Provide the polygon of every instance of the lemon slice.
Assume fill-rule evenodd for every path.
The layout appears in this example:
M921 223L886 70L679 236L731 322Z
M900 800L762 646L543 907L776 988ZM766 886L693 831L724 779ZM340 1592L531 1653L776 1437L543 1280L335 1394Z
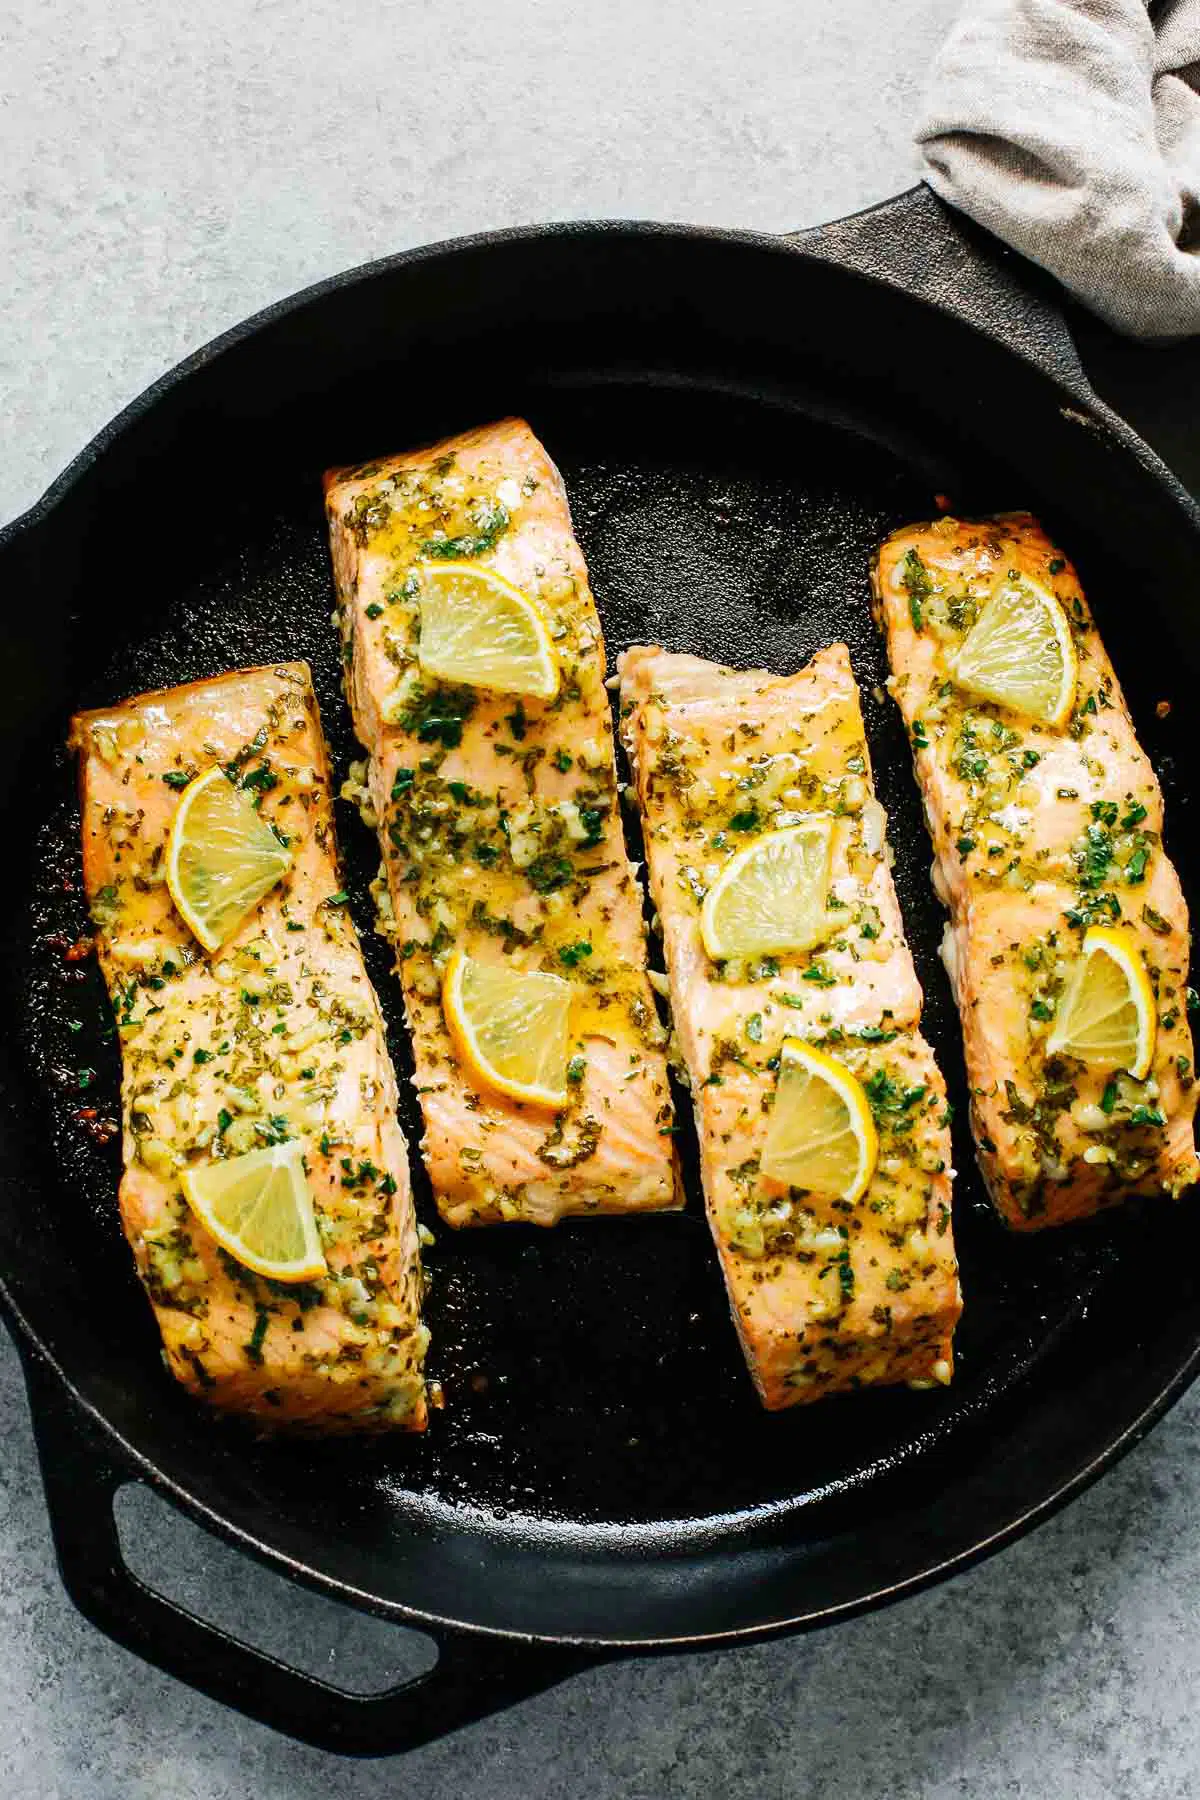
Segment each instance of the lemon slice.
M1080 959L1072 971L1058 1005L1055 1022L1046 1044L1047 1054L1066 1054L1098 1067L1125 1070L1138 1081L1146 1078L1153 1063L1157 1024L1154 993L1135 934L1126 928L1092 927L1084 937Z
M558 667L549 633L537 609L516 587L489 569L466 563L420 564L420 620L419 661L425 672L446 680L507 693L552 700L558 689Z
M166 880L174 904L200 943L211 953L225 943L290 868L291 856L241 791L235 788L218 765L186 787L173 821L167 848Z
M767 833L734 856L705 896L700 918L704 948L713 960L809 949L829 934L832 924L826 905L830 877L832 825L829 819L815 819L800 825Z
M951 668L956 683L971 692L1051 726L1062 726L1071 715L1077 680L1077 660L1070 629L1061 605L1051 594L1027 578L1006 579L997 586L964 639Z
M443 984L443 1012L459 1059L481 1083L513 1098L539 1105L562 1106L567 1101L568 1025L572 984L556 976L479 962L460 950L450 957Z
M854 1074L834 1057L795 1038L782 1044L778 1082L760 1166L764 1176L823 1196L853 1203L862 1196L874 1171L878 1154L878 1137L867 1096Z
M286 1283L308 1282L328 1273L315 1220L312 1198L304 1168L301 1144L290 1141L182 1172L182 1187L190 1206L217 1242L235 1259L258 1274Z

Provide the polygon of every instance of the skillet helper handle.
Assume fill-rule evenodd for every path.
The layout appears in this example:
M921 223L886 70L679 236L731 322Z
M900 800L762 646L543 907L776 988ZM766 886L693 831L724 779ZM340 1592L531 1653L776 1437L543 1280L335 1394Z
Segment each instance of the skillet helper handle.
M833 222L786 235L788 241L806 253L881 279L966 321L1037 365L1089 404L1095 399L1062 308L1062 291L1052 278L941 200L923 183L875 206Z
M26 1372L36 1437L58 1565L69 1596L86 1618L114 1641L197 1690L259 1722L323 1750L358 1756L388 1755L416 1747L554 1685L595 1660L565 1647L544 1647L456 1634L438 1638L438 1659L432 1669L384 1693L359 1696L338 1689L240 1641L153 1591L134 1576L123 1559L113 1508L116 1492L133 1477L51 1370L29 1359Z

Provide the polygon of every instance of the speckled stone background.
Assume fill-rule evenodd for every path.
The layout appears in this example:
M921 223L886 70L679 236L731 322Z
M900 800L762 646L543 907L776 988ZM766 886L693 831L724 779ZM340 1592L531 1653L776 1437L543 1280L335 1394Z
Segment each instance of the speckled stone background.
M575 216L644 216L776 229L818 222L900 189L913 175L908 133L924 65L953 11L953 0L488 0L215 0L187 8L152 0L4 0L0 7L0 379L4 418L0 518L14 517L114 411L177 358L262 304L332 271L408 245L501 224ZM1115 1473L1040 1532L952 1585L828 1634L725 1654L605 1667L400 1762L352 1765L294 1746L184 1690L105 1641L72 1612L55 1576L17 1358L0 1333L0 1789L14 1800L296 1800L412 1792L430 1800L547 1796L747 1800L1189 1800L1199 1793L1200 1395L1189 1398ZM375 1687L414 1656L412 1639L288 1589L136 1491L121 1506L129 1558L186 1601L280 1652L303 1643L310 1666L350 1686ZM1135 413L1156 384L1181 445L1196 416L1196 356L1118 355L1110 388Z

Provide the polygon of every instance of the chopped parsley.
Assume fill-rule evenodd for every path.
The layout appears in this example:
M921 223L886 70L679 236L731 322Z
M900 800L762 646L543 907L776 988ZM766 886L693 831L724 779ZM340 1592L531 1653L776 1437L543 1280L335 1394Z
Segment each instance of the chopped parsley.
M427 540L420 545L420 553L425 556L445 560L458 560L474 558L487 554L507 530L511 521L507 508L500 502L485 501L476 507L473 520L476 530L451 538Z
M893 1129L902 1131L910 1128L912 1123L911 1112L926 1095L927 1087L923 1084L903 1088L889 1073L886 1068L880 1067L862 1084L873 1113L877 1120L890 1123Z
M262 1347L269 1324L270 1316L268 1310L260 1306L256 1309L255 1322L251 1336L244 1346L247 1358L258 1366L263 1363Z
M932 582L925 566L915 548L910 548L906 553L902 568L901 581L908 594L910 616L914 629L919 633L923 628L923 604L932 594Z
M1081 929L1106 919L1119 920L1122 915L1116 895L1110 894L1082 895L1077 906L1066 911L1064 916L1071 925Z
M525 872L530 885L540 894L549 894L562 888L572 879L573 866L568 857L545 851L531 862Z
M858 921L859 929L862 937L868 940L875 940L880 936L882 929L882 919L878 909L868 904L859 908Z
M1108 875L1113 855L1112 841L1108 830L1101 823L1093 822L1087 826L1082 838L1072 852L1080 885L1086 888L1095 888L1101 886Z
M264 759L256 768L245 773L241 778L240 785L242 789L258 795L268 792L278 785L278 778L270 768L269 759Z
M801 979L822 987L830 987L836 984L836 976L822 964L815 961L811 966L802 972Z
M505 715L505 721L508 725L512 736L516 741L523 741L525 737L528 723L522 700L518 697L513 711Z
M476 695L470 689L442 687L428 689L418 686L398 721L404 730L415 735L421 743L440 742L447 750L461 746L464 721L470 716L476 704Z
M601 842L605 815L602 809L597 807L583 806L578 809L580 823L587 834L580 847L585 850L593 848Z

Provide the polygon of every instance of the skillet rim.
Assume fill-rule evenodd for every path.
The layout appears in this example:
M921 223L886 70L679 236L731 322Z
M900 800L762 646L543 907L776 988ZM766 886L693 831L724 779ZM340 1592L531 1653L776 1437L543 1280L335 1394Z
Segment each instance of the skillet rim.
M837 266L850 276L887 291L898 291L923 308L952 317L956 324L995 344L995 334L969 313L914 291L892 275L863 268L857 259L844 259L834 243L823 249L822 241L841 229L886 216L924 191L921 184L826 224L791 233L771 233L740 228L699 226L680 222L620 218L519 225L439 240L355 265L275 300L208 340L159 375L105 423L30 506L0 528L0 556L22 536L41 526L108 450L160 400L219 357L271 325L336 292L417 264L514 243L595 235L599 239L625 234L637 238L711 242L751 248ZM1140 435L1090 387L1081 365L1072 380L1062 366L1052 368L1033 346L1009 339L1001 346L1087 408L1095 421L1154 476L1200 531L1200 502Z
M39 1406L33 1390L34 1373L30 1358L36 1357L42 1379L48 1370L125 1464L128 1481L140 1481L195 1522L280 1575L328 1597L435 1638L451 1636L586 1652L603 1661L607 1655L649 1655L735 1647L807 1632L845 1621L914 1596L986 1561L1045 1522L1086 1491L1147 1436L1183 1396L1200 1374L1200 1331L1191 1354L1168 1383L1112 1441L1048 1495L981 1540L912 1574L849 1600L768 1622L669 1636L635 1638L512 1629L456 1619L373 1594L296 1559L221 1516L159 1468L106 1419L30 1332L28 1341L13 1333L24 1371L34 1433L38 1434ZM27 1326L0 1285L0 1312Z
M1200 1331L1190 1353L1148 1403L1098 1450L1044 1496L978 1542L855 1598L768 1622L645 1639L522 1631L458 1620L369 1593L282 1551L216 1512L134 1446L77 1385L48 1349L16 1300L0 1267L0 1314L10 1325L24 1369L36 1432L39 1411L34 1378L49 1371L129 1472L201 1525L285 1576L326 1595L433 1635L443 1634L618 1654L683 1651L758 1641L835 1623L924 1590L986 1559L1049 1518L1092 1484L1147 1435L1200 1374ZM923 192L920 186L823 226L792 235L647 220L566 221L508 227L424 244L330 275L267 305L206 342L153 380L102 427L30 507L0 529L0 557L45 525L111 448L159 403L216 359L273 325L338 292L415 266L505 245L583 238L706 242L835 265L860 282L902 296L994 346L998 338L974 312L912 289L898 276L863 266L858 257L844 257L833 233L889 212ZM1200 503L1132 427L1092 391L1085 374L1039 354L1037 346L1006 334L1001 347L1051 384L1081 423L1097 428L1143 468L1195 532L1200 533Z

